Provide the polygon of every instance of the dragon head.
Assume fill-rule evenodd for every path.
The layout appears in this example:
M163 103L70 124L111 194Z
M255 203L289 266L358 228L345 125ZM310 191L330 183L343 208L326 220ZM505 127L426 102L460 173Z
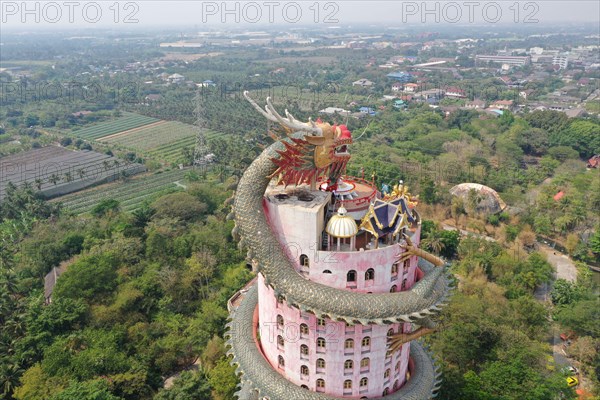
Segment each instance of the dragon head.
M272 157L272 162L278 167L272 176L278 176L281 183L288 184L297 184L306 183L318 177L325 177L329 180L331 189L335 188L335 184L345 170L346 165L350 158L348 147L352 142L352 134L345 125L332 125L323 122L319 119L315 122L309 119L308 123L300 122L285 109L286 118L279 115L272 105L269 97L264 110L260 107L249 97L248 92L244 92L245 96L252 105L268 119L283 126L289 134L289 140L280 140L284 146L284 150L278 150L279 157Z

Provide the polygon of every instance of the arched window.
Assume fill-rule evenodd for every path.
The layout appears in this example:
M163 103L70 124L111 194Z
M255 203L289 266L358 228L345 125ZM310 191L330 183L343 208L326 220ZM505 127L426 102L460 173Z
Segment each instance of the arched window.
M307 376L309 374L309 370L307 366L306 365L302 365L300 370L301 374L302 375Z
M396 380L393 385L393 389L396 390L399 388L399 382L400 381Z
M407 278L403 279L401 286L401 290L403 291L406 290L407 283L407 279L405 279Z
M302 254L300 256L300 265L304 267L309 267L309 260L307 256L308 255Z
M374 280L374 274L375 272L373 268L369 268L365 273L365 281Z
M301 388L308 390L309 389L308 386L304 385L301 385Z
M284 340L282 336L280 335L278 335L277 338L277 343L278 347L284 347Z
M324 327L326 326L326 322L325 319L319 318L317 318L317 325L320 327Z
M347 274L347 282L356 282L356 271L354 270L349 270Z
M325 360L321 358L317 359L316 365L318 369L324 369L326 365Z
M309 333L309 328L307 324L302 323L300 326L300 334L303 335L308 335Z
M364 370L369 368L370 366L370 359L368 358L363 358L360 363L361 370Z
M398 286L394 285L390 288L390 293L398 292L397 291L397 287Z
M317 389L324 389L325 387L325 381L322 379L317 379L316 384Z
M361 377L360 383L360 387L363 388L367 387L368 385L368 378L364 377L362 379Z
M362 347L370 347L371 343L371 338L367 336L363 338L361 343L362 345Z
M389 379L391 372L391 371L388 367L384 373L384 379Z
M278 363L279 367L284 367L285 365L285 361L283 357L283 356L279 355L281 356L278 356Z
M301 356L308 356L309 352L309 349L307 345L304 344L300 346L300 350Z
M282 315L277 315L276 320L277 318L277 324L279 328L283 328L284 324L284 320Z
M324 338L317 338L317 346L318 350L324 350L326 346L326 343Z
M331 274L333 273L329 270L324 270L323 273L326 274Z
M277 297L277 303L279 304L283 304L284 300L284 297L280 295L278 296Z
M346 360L344 363L344 368L345 370L349 370L353 369L353 360Z
M353 349L354 347L354 340L352 339L346 339L344 344L344 348L347 349Z
M397 371L397 373L400 369L400 361L398 361L395 367L395 371Z
M346 380L345 379L343 388L346 389L352 389L352 381L350 380Z
M390 328L387 333L388 338L389 337L394 335L394 331L393 328Z
M393 277L397 277L398 273L398 263L393 263L391 269L391 276Z
M385 396L387 396L389 392L389 388L385 388L382 395Z

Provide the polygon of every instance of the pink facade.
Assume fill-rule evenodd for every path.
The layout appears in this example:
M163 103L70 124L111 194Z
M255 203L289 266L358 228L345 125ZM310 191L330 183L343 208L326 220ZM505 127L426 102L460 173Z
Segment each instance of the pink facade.
M347 325L343 322L320 319L313 314L302 312L283 301L279 301L271 288L265 285L263 275L258 276L259 299L258 314L260 334L260 346L265 357L274 368L295 384L313 391L322 392L338 397L359 398L372 398L392 393L404 384L408 369L410 344L406 344L393 354L387 354L387 336L403 329L405 334L411 331L411 324L367 325ZM351 291L379 293L407 290L415 283L419 275L416 256L400 264L394 264L402 250L399 244L382 245L375 249L360 248L343 251L322 251L325 214L331 195L326 192L311 192L315 198L302 204L275 198L273 191L265 197L264 209L273 230L279 238L280 244L286 248L291 259L296 260L298 272L306 278L329 286ZM416 244L420 235L420 225L410 232Z

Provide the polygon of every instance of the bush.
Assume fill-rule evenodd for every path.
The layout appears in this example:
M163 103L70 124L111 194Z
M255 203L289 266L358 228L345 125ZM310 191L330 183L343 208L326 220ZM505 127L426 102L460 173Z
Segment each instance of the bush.
M107 199L100 201L97 205L93 207L91 211L90 211L92 215L98 218L106 215L109 211L115 212L119 210L121 204L117 200L113 199Z

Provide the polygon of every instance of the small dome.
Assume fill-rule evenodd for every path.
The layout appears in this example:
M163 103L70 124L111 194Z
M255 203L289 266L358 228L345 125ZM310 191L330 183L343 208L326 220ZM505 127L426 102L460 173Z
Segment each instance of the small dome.
M498 213L504 210L508 206L500 197L497 192L490 187L475 183L462 183L455 186L450 189L450 194L460 198L466 203L464 204L472 203L474 207L472 211L489 215Z
M334 237L343 238L347 238L355 236L358 232L358 227L356 223L353 218L347 215L347 210L342 206L340 206L337 215L332 216L328 222L326 227L326 231L330 236Z

